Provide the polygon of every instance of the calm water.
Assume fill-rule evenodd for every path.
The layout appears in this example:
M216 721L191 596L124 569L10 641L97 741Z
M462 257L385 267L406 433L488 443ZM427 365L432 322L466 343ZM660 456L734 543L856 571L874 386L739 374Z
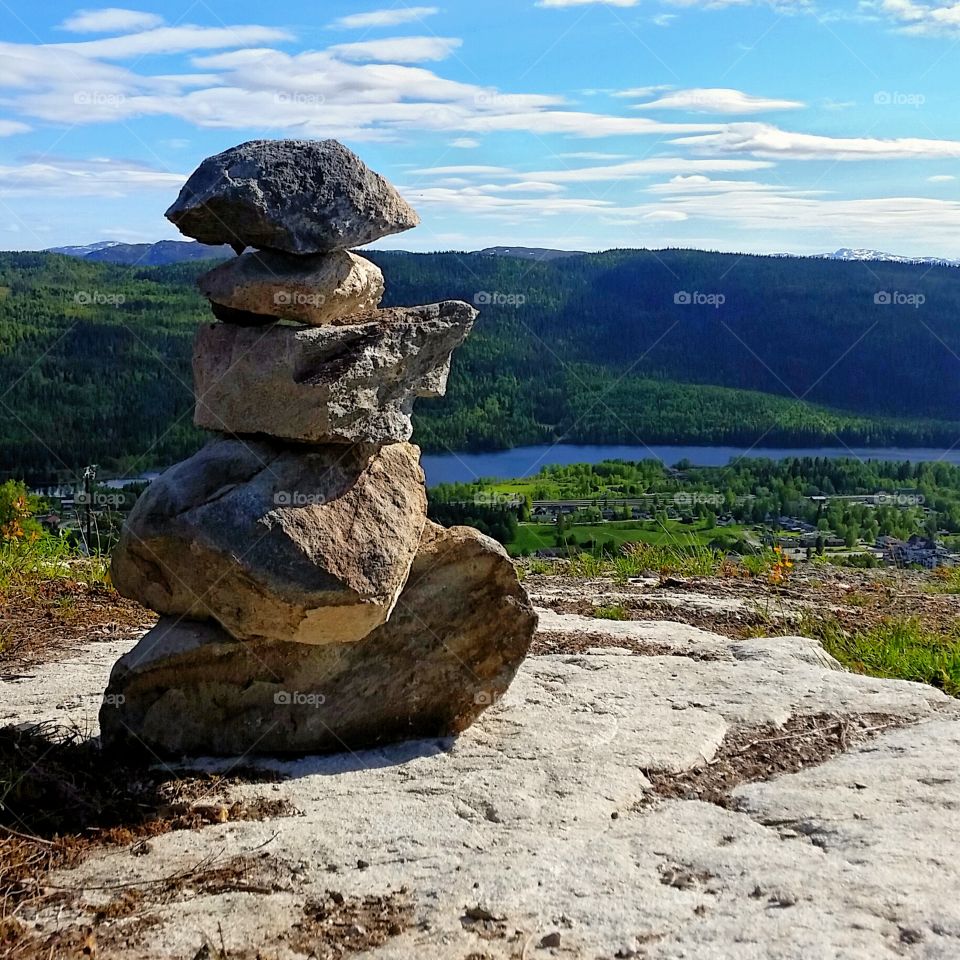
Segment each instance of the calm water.
M669 466L685 459L699 466L724 466L737 457L780 459L799 456L840 458L855 457L865 460L922 461L941 461L960 465L960 448L949 450L921 448L756 448L656 445L647 446L583 445L546 445L518 448L490 453L473 453L426 455L422 458L428 485L433 486L441 483L468 482L481 478L509 479L535 475L545 466L579 463L594 463L609 459L639 460L659 459Z

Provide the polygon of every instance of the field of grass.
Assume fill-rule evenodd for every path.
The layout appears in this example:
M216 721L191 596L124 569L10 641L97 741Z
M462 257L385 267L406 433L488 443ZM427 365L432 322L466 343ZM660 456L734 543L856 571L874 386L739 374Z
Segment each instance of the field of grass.
M664 523L641 521L611 521L607 523L571 526L564 531L565 542L571 546L581 547L586 543L598 544L614 554L626 543L645 543L656 546L687 547L705 546L718 537L742 538L745 528L736 526L719 528L708 528L702 524L692 525L669 519ZM557 526L553 524L520 524L516 538L507 548L513 556L526 555L557 547Z

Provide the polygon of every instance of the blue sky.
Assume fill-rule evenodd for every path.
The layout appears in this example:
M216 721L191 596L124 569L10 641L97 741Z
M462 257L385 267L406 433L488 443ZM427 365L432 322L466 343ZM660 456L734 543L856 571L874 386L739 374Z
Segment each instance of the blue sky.
M910 0L785 0L781 3L717 0L469 0L441 3L255 2L145 2L129 8L0 0L0 248L29 249L107 239L137 242L177 237L161 215L201 159L244 140L265 137L337 137L398 185L424 218L418 230L379 244L415 250L472 249L495 244L552 246L573 249L680 246L738 251L814 253L861 245L908 255L960 256L960 68L960 7Z

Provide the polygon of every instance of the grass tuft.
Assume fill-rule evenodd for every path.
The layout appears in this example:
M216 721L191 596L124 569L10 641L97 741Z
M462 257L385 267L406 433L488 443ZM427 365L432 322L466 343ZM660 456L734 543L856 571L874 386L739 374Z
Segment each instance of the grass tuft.
M596 607L593 612L594 618L616 621L626 621L631 619L629 612L622 604L614 604Z
M802 619L798 632L819 641L828 652L847 668L858 673L882 678L907 680L932 685L955 697L960 696L960 634L955 626L952 633L943 633L927 628L919 618L886 618L863 630L845 630L835 618L816 618L808 616Z

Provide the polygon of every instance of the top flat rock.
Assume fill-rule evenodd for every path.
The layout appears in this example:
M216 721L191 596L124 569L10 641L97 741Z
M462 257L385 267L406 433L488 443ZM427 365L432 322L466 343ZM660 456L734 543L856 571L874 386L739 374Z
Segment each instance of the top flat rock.
M367 167L354 153L336 140L258 140L246 142L205 160L186 182L176 202L168 210L165 216L187 236L207 244L229 244L238 249L248 246L297 254L312 254L352 248L413 228L420 222L418 215L387 180Z

